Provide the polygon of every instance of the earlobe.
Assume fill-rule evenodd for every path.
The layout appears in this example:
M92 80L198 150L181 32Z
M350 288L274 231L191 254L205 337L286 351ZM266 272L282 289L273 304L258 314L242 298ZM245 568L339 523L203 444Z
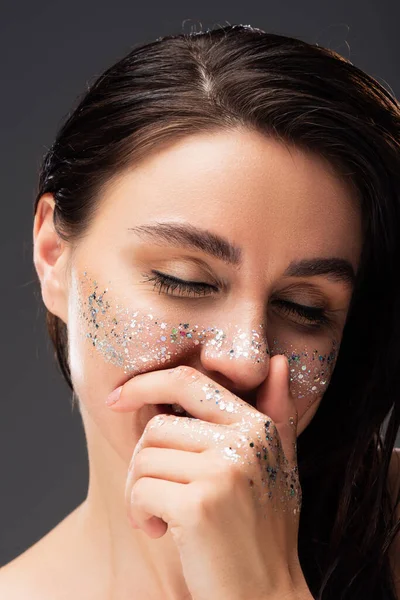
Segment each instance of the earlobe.
M34 220L33 235L33 260L40 282L43 302L49 311L67 323L68 288L65 273L69 250L66 244L60 237L56 231L53 223L55 202L52 194L47 193L42 195L38 203L37 209Z

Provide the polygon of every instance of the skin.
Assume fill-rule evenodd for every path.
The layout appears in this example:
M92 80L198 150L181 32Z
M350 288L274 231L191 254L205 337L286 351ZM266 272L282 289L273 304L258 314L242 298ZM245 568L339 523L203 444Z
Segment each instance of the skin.
M26 571L43 596L54 594L54 586L37 566L45 554L68 591L66 597L84 590L88 598L121 600L129 597L158 598L184 598L187 590L176 545L169 533L153 540L141 530L129 527L124 504L124 488L133 451L148 421L158 412L154 404L146 404L131 412L112 411L104 404L107 395L136 374L183 365L191 366L262 412L258 392L268 376L274 346L277 354L317 350L322 356L331 353L333 340L340 342L351 297L351 288L326 276L282 277L290 261L318 257L334 257L348 259L356 273L361 250L361 220L355 193L322 158L245 130L193 136L152 154L132 170L120 176L106 187L86 237L74 248L59 239L52 224L54 200L48 193L41 198L34 224L34 262L40 280L44 305L68 325L72 381L79 400L88 446L90 479L87 499L58 526L17 560L25 560ZM246 356L232 361L225 353L211 352L206 344L181 344L163 365L153 359L128 370L126 363L114 365L85 335L96 330L83 316L96 280L99 291L106 291L111 313L118 305L142 318L150 312L171 325L185 322L202 327L214 326L225 330L228 344L240 328L249 340L250 332L265 324L264 359L258 363ZM240 270L198 250L159 245L135 235L126 228L157 220L184 221L222 235L242 248L243 262ZM152 268L185 280L224 285L213 296L169 296L154 289L152 283L144 282L143 273L151 274ZM307 329L302 319L275 309L270 299L282 295L292 302L312 306L323 298L334 316L330 325L317 330ZM291 391L298 414L297 437L307 427L317 410L327 385L316 394L304 389L293 375ZM129 347L130 367L143 353L143 344ZM150 338L147 331L139 338L141 344ZM111 331L105 317L103 335ZM63 557L55 565L54 556Z

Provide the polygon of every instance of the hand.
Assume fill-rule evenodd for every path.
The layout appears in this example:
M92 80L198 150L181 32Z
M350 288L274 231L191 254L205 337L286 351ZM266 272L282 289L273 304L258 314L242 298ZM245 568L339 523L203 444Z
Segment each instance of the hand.
M297 465L297 411L289 389L289 371L286 356L276 355L270 359L269 373L259 392L257 410L194 368L185 366L144 373L129 380L122 388L119 400L110 407L118 411L135 411L146 404L180 404L193 418L162 414L151 418L135 448L129 468L125 491L125 501L129 520L152 538L160 538L168 529L179 550L184 577L194 600L250 598L297 598L308 592L298 559L297 549L301 496Z

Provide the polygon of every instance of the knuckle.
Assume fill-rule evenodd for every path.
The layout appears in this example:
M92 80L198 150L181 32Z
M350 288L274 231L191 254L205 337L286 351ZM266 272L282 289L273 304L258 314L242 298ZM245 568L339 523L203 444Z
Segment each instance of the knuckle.
M215 462L215 473L220 485L224 484L227 490L237 489L239 487L248 479L247 469L243 463L241 452L235 451L241 446L230 443L228 448L221 449L221 452Z
M193 486L190 496L185 508L185 516L190 523L195 526L202 524L209 513L213 503L212 495L208 489L204 486Z
M162 414L156 414L147 422L143 431L142 438L146 438L147 443L149 443L158 439L157 433L161 424L166 422L167 417Z
M139 479L132 487L129 493L129 497L128 500L130 505L134 505L137 506L138 504L140 492Z
M230 478L235 476L236 466L227 456L221 454L213 461L213 470L215 478L219 481L225 481Z
M134 471L137 476L141 474L142 473L146 472L147 465L149 464L149 458L148 453L146 448L143 448L136 456L134 462Z
M173 375L180 381L182 381L188 384L192 383L198 380L201 374L193 367L184 365L177 368L173 370Z
M219 489L223 484L228 489L234 488L246 478L245 470L238 460L238 455L230 453L234 451L235 447L232 443L229 447L230 454L226 454L226 448L220 450L210 462L212 465L212 479L215 485L217 482Z
M142 491L143 481L145 480L141 479L138 479L140 480L136 481L131 490L129 500L131 505L133 505L136 509L140 509L143 496Z
M268 441L268 437L269 438L275 437L278 430L276 425L272 418L268 417L270 416L263 415L263 417L256 429L256 434L261 435L261 438Z
M216 478L222 478L228 473L229 467L228 461L227 461L225 457L220 454L218 454L213 461L213 471Z
M227 468L225 472L226 483L228 484L230 488L233 488L242 483L242 482L246 477L245 471L240 464L233 461L227 458Z

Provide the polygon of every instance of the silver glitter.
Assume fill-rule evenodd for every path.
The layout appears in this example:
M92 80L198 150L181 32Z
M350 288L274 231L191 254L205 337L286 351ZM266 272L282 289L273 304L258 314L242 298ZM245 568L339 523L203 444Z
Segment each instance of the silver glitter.
M184 322L172 325L163 319L157 320L152 310L146 313L134 312L117 304L114 308L107 298L109 287L101 290L96 280L91 279L85 271L78 286L79 316L82 320L82 327L89 342L102 354L106 361L123 368L125 373L141 373L143 364L148 369L148 364L161 367L188 349L200 344L205 346L205 356L226 356L232 360L244 357L256 364L265 362L268 355L283 354L288 358L291 389L296 388L295 396L299 399L310 396L309 406L323 394L329 382L335 364L339 346L336 340L332 341L331 351L327 354L320 354L317 349L310 352L306 349L298 351L289 344L281 347L275 338L269 350L263 324L259 324L259 330L253 329L250 335L231 323L228 329L233 334L228 336L228 331L215 327L204 328ZM217 400L215 396L218 392L211 390L205 399ZM83 296L83 290L91 290L86 301Z

